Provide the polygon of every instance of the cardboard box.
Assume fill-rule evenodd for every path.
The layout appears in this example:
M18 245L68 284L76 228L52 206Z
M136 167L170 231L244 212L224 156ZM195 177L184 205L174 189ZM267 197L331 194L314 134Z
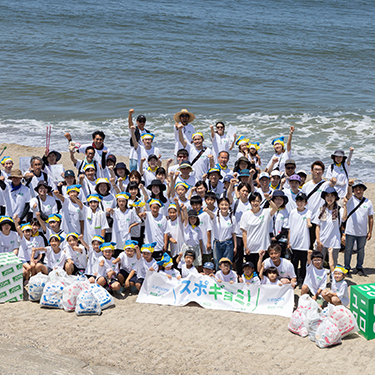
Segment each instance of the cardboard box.
M7 253L0 253L0 303L7 302L14 302L23 300L23 271L22 263L16 255L12 251Z
M375 337L375 284L364 284L360 285L354 285L350 287L350 309L355 317L359 328L359 333L363 335L367 340L374 339Z

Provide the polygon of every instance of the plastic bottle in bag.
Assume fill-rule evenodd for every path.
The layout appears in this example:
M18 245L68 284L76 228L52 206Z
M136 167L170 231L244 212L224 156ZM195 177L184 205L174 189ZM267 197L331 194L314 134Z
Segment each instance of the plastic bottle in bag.
M91 290L83 290L78 296L77 298L75 311L76 311L77 316L84 315L100 315L102 310L99 302L92 292Z
M115 304L113 297L111 296L107 290L106 290L101 286L97 284L92 284L91 283L90 288L91 291L98 300L100 304L102 310L103 310L111 306L114 306Z
M44 288L42 296L40 300L40 303L41 307L54 308L62 308L62 298L64 286L61 282L57 281L51 281L46 284Z

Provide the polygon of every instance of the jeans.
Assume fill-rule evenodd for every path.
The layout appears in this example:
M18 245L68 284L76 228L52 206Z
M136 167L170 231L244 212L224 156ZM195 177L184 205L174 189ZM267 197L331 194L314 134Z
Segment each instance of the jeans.
M219 270L219 262L222 257L225 257L233 261L234 247L233 238L230 238L230 239L223 241L214 240L214 247L213 251L214 259L216 270Z
M132 171L137 170L137 159L129 159L129 167L130 171Z
M350 267L352 252L355 240L357 244L357 262L356 269L361 270L363 266L364 258L364 251L367 238L367 236L355 236L346 234L345 241L345 267L348 271L352 268Z

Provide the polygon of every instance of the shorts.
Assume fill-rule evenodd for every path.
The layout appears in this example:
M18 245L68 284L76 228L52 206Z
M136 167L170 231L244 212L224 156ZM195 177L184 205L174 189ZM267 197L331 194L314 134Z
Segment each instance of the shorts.
M53 269L47 266L48 274L53 271Z
M137 284L141 284L142 285L144 281L144 278L137 278L136 283Z
M124 278L126 282L127 277L128 279L129 274L126 270L122 269L121 268L118 274L121 274ZM137 282L137 277L135 273L132 278L128 281L135 283Z
M84 274L85 270L86 269L81 269L77 268L75 264L72 265L74 266L73 275L75 275Z
M202 257L202 262L203 264L207 262L213 262L213 260L212 253L208 254L203 254Z

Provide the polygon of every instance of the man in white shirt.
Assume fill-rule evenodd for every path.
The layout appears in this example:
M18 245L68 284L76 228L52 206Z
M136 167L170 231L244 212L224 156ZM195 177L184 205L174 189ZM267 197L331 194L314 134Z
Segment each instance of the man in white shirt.
M208 170L214 166L214 161L212 153L211 155L211 150L203 145L204 138L202 133L198 132L193 134L192 139L193 143L189 143L184 137L182 132L183 126L182 124L176 124L177 128L178 128L179 140L183 147L189 152L190 158L190 162L194 169L195 178L198 180L202 180L203 175L207 173Z
M350 179L349 182L349 186L346 198L348 200L347 205L347 217L343 216L343 220L346 220L345 239L345 267L349 272L351 268L350 266L351 258L354 242L357 244L357 262L356 269L352 271L360 276L366 276L363 269L364 253L366 242L370 240L372 236L373 222L373 214L374 214L372 202L363 196L364 192L367 188L362 181Z
M195 114L191 113L186 109L182 109L180 112L176 113L173 117L175 124L174 132L175 142L174 155L177 155L177 151L182 148L185 148L180 141L179 136L178 125L182 123L182 131L184 139L191 143L192 141L192 136L195 132L195 128L191 123L195 118Z
M328 181L323 180L322 177L325 168L324 163L318 160L312 163L311 167L312 179L303 186L301 191L307 196L307 204L306 208L311 211L313 218L320 208L326 202L321 197L321 193L326 190L329 186L334 187L336 183L336 179L332 178ZM312 226L310 229L310 250L313 250L313 247L316 240L316 224L312 224Z

